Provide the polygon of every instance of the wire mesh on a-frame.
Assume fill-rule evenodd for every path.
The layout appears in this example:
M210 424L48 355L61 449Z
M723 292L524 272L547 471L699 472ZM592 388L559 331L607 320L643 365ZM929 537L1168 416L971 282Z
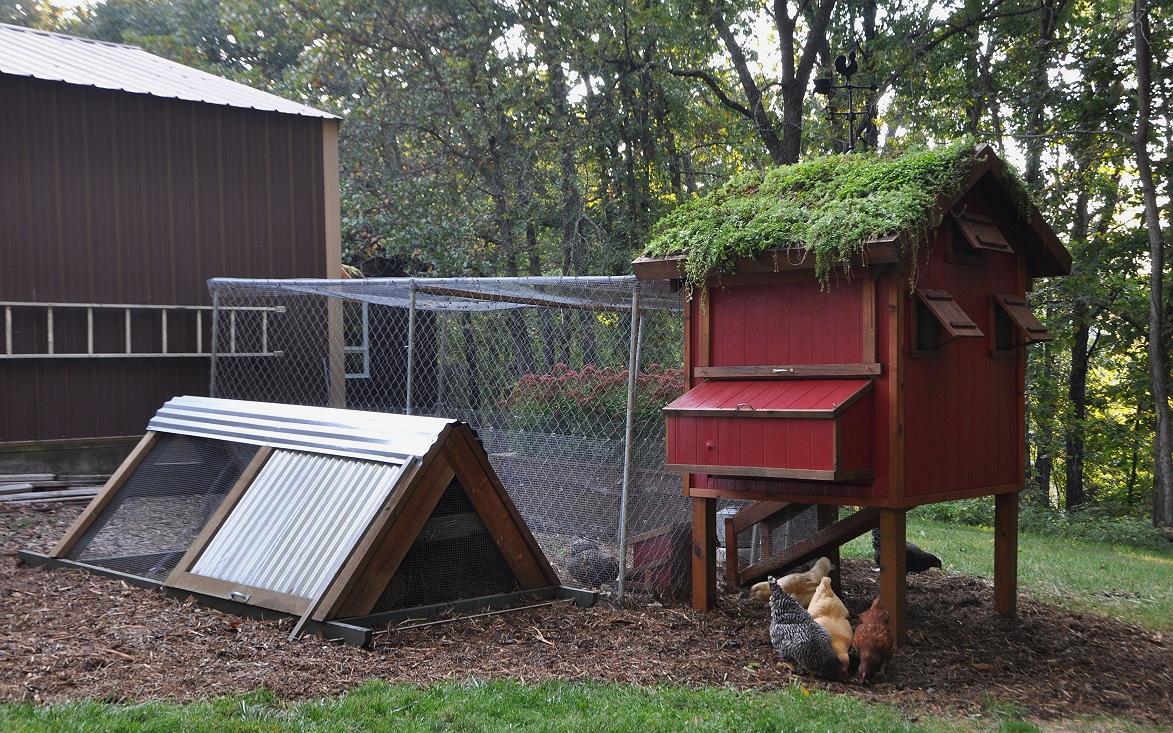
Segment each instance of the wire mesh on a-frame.
M466 421L476 429L498 474L539 543L566 582L618 590L616 557L627 557L625 587L678 594L688 582L689 506L677 475L664 473L664 422L659 409L683 391L681 295L658 283L640 282L631 277L584 277L576 278L512 278L316 280L214 280L209 283L216 309L213 331L212 396L448 417ZM238 310L242 306L265 306L277 312Z

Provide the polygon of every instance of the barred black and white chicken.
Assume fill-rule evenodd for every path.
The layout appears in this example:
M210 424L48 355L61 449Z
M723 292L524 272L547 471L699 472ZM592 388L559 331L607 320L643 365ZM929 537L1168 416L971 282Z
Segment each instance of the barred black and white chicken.
M770 605L771 620L770 625L771 644L783 660L794 664L799 670L810 672L829 679L840 680L846 676L847 670L837 655L828 632L813 620L809 613L781 588L774 577L769 577L768 583L771 590Z

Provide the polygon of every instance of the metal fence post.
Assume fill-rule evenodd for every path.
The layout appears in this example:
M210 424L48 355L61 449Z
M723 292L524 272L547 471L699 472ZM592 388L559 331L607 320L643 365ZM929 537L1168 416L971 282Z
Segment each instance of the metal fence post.
M412 415L413 389L415 332L416 312L416 286L413 278L410 285L409 296L408 329L406 380L406 393L405 397L406 407L405 411L407 415Z
M214 284L212 287L212 300L211 349L209 395L213 397L218 396L217 391L217 364L219 355L218 344L220 305L220 291Z
M624 601L626 589L627 551L627 515L632 474L634 450L633 443L635 402L638 379L641 320L639 283L634 283L632 293L630 338L628 371L627 400L625 416L624 458L621 490L618 535L619 573L617 580L617 598L620 603Z

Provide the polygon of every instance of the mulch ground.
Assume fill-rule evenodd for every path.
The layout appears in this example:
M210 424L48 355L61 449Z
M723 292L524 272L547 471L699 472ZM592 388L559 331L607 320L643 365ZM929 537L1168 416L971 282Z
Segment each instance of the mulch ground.
M766 689L792 684L796 678L778 661L769 644L764 605L726 595L718 611L704 615L676 606L617 609L603 604L586 610L560 605L381 634L371 651L311 638L288 642L290 622L254 621L211 610L79 571L46 571L19 565L17 549L46 549L61 536L80 508L44 510L26 509L0 512L0 699L44 702L85 697L110 700L189 699L268 688L286 700L336 695L369 678L418 683L469 678L592 679L642 684L675 683ZM878 682L866 687L802 679L803 683L895 704L910 712L964 714L977 711L986 697L1019 703L1038 720L1107 714L1155 724L1173 721L1173 639L1108 619L1068 612L1024 598L1016 620L1001 619L992 612L992 587L982 580L934 573L909 577L909 639ZM876 594L878 577L868 563L848 562L843 573L845 602L856 615Z

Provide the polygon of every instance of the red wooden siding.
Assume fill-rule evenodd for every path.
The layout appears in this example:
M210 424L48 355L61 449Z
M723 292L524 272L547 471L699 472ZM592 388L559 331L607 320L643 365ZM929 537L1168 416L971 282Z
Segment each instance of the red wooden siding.
M862 275L858 273L852 280L836 279L826 291L813 278L809 280L710 288L713 366L730 366L788 364L825 364L862 362Z
M257 277L318 277L327 276L322 154L323 120L163 99L0 75L0 296L1 300L167 304L209 304L206 280L216 276ZM138 434L159 404L173 395L206 393L209 367L207 359L125 359L5 360L0 367L0 442ZM95 315L96 344L121 344L121 320ZM79 342L84 317L72 326L60 315L56 335L62 344ZM17 343L44 343L43 329L29 323L13 335ZM133 336L140 349L157 330L143 313Z
M1018 347L1012 357L995 357L991 353L993 327L990 297L997 293L1018 293L1021 258L1009 253L986 251L974 265L950 263L946 258L955 229L942 226L921 265L918 287L944 289L987 336L979 338L956 338L944 342L934 357L905 359L905 495L914 498L1020 483L1024 469L1018 462L1025 429L1016 417L1022 396L1017 382L1024 366L1024 348ZM991 215L975 193L964 201L968 211ZM914 327L909 320L907 333Z

